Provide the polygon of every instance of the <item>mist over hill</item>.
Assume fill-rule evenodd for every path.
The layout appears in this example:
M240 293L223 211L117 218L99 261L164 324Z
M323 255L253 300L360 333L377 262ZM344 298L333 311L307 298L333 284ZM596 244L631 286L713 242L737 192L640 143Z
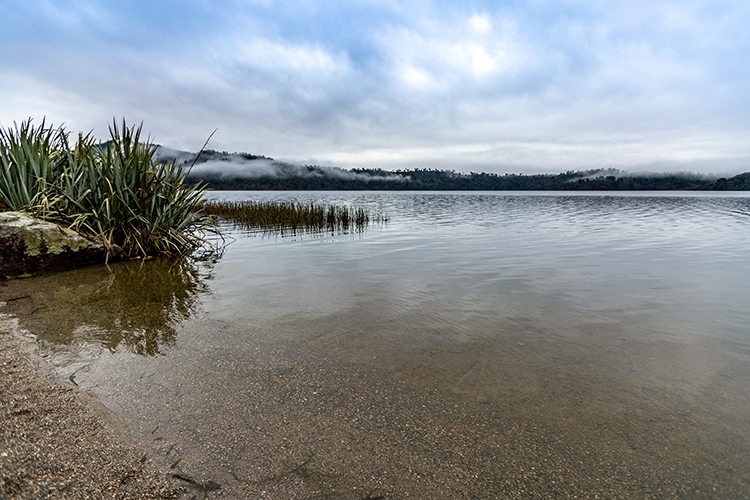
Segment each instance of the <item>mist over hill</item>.
M188 171L188 182L204 181L210 188L221 190L548 190L556 191L591 190L750 190L750 171L727 179L692 173L644 173L632 174L614 169L598 169L550 174L525 175L521 174L463 173L450 170L422 169L388 171L380 169L343 169L329 166L305 165L279 161L263 156L244 153L234 153L205 150L199 154L175 150L159 146L155 157L160 161L175 161Z

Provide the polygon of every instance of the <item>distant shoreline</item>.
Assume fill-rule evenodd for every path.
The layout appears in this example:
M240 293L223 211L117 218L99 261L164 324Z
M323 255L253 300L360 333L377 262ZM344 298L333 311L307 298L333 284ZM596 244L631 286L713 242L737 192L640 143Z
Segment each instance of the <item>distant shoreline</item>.
M678 191L750 191L750 171L729 177L721 177L687 172L677 173L644 173L632 174L612 168L603 168L548 174L503 174L419 168L407 170L385 170L378 168L362 168L346 169L330 166L294 164L255 154L221 152L209 149L196 153L174 150L158 146L155 155L156 160L163 163L174 162L186 171L188 183L205 182L210 189L225 190L318 190L423 191Z

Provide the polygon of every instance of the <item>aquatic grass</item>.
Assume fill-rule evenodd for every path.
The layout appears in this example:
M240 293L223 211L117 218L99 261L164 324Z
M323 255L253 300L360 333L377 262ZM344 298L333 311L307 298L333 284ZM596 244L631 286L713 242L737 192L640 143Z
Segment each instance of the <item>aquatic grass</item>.
M319 233L323 232L340 233L363 232L371 223L380 224L387 222L387 217L379 213L373 214L361 207L349 207L334 205L322 205L272 201L261 202L253 201L212 201L202 204L202 211L207 215L215 216L242 230L298 234L299 233Z
M42 218L64 224L86 235L100 239L113 254L122 253L125 257L138 258L160 254L183 255L207 243L203 234L217 231L212 219L200 211L205 188L203 184L187 184L182 168L174 162L160 163L153 158L157 147L149 138L142 138L142 126L128 128L124 120L120 126L114 120L109 129L109 142L99 143L90 135L79 134L73 145L64 128L34 127L30 120L13 129L0 130L0 163L2 167L0 178L0 209L26 211Z

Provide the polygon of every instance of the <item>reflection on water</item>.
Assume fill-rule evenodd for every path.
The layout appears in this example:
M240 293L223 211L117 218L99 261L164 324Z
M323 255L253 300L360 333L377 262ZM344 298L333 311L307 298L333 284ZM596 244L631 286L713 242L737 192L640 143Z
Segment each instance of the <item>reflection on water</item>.
M217 498L303 498L345 492L359 498L449 498L750 498L750 196L733 194L353 193L338 192L228 193L212 193L218 199L354 205L390 215L389 226L361 234L267 239L238 233L214 268L161 262L116 267L114 276L100 268L4 284L0 296L31 330L46 341L102 343L110 350L75 376L77 381L128 422L133 436L153 455L180 461L177 470L203 483L221 484Z
M150 356L162 354L176 343L177 329L198 307L200 295L208 292L205 264L199 265L186 259L174 261L158 260L119 263L108 267L93 267L66 273L60 273L39 278L6 282L0 289L0 302L7 301L6 311L17 314L31 331L41 333L45 341L61 347L75 340L100 345L111 351L124 348L137 354Z

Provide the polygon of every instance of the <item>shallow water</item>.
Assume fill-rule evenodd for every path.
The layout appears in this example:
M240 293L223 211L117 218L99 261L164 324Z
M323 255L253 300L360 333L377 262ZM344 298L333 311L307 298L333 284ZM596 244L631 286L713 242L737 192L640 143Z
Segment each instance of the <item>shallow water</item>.
M200 484L221 484L209 497L307 497L347 491L350 499L381 495L387 498L560 497L740 498L750 496L750 199L743 193L575 193L478 193L222 192L212 196L237 199L310 201L361 206L389 215L390 223L358 234L279 237L236 233L221 259L198 263L153 261L87 269L2 284L0 298L39 339L42 350L61 374L95 395L123 418L153 460L175 465L173 471Z

